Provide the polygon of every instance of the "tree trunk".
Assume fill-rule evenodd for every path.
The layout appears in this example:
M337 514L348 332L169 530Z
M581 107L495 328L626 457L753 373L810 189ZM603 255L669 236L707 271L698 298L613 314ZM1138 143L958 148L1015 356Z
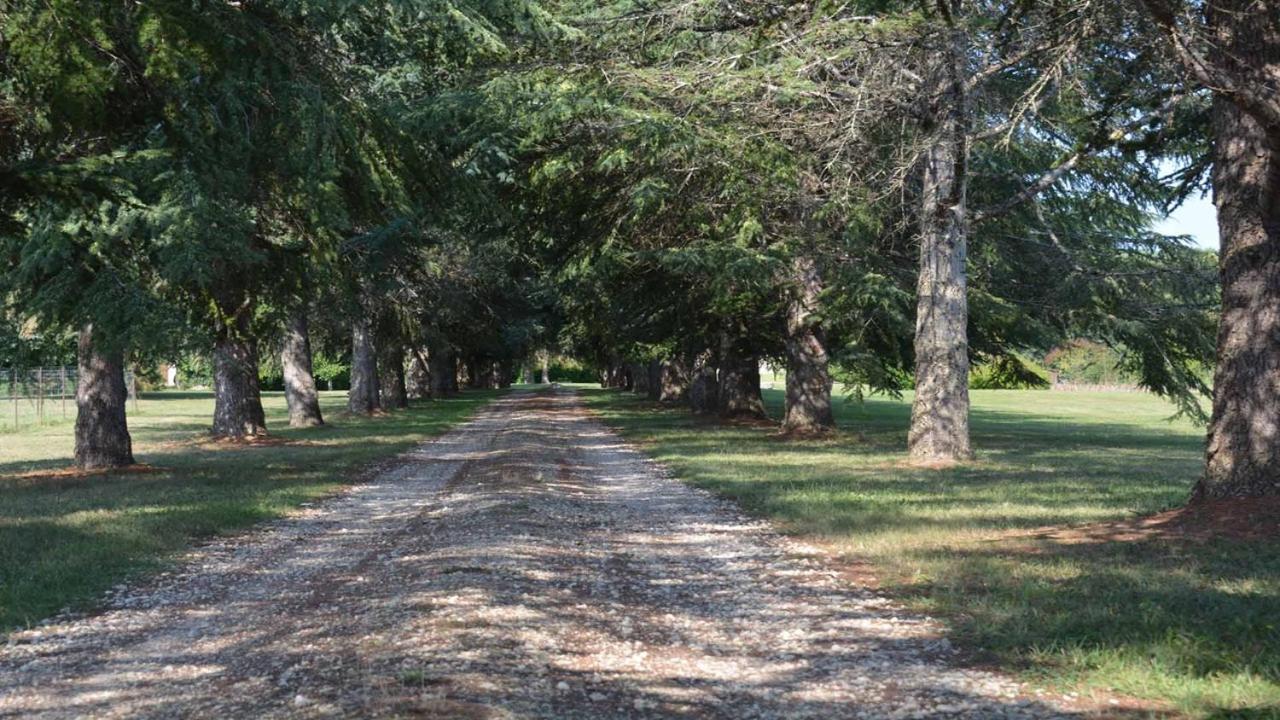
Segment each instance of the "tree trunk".
M315 382L312 372L312 355L309 339L307 314L300 307L289 318L285 327L281 355L285 394L289 415L289 424L293 427L310 427L322 425L323 421Z
M214 378L215 407L212 432L217 437L238 438L266 434L265 416L261 402L258 375L258 361L256 343L248 338L247 314L241 316L246 319L236 321L235 325L220 332L214 346Z
M549 354L548 352L544 352L541 357L541 384L550 384L550 367Z
M78 378L76 392L77 414L75 424L75 464L81 470L111 469L135 464L126 418L127 392L124 376L123 350L99 349L92 340L92 325L85 325L79 333L78 348Z
M718 413L718 388L717 371L714 361L714 354L710 351L705 351L695 358L694 367L692 371L688 394L691 411L696 415L713 415Z
M408 397L405 376L403 348L397 343L384 340L380 345L380 353L378 361L380 401L381 406L386 409L402 409L408 407Z
M456 358L452 350L445 343L432 346L428 357L433 397L442 398L456 395L458 391Z
M923 463L950 463L971 458L969 422L967 319L967 216L966 211L969 113L964 72L966 42L962 30L955 29L950 49L936 66L938 107L941 113L925 162L920 214L921 239L915 343L915 389L908 443L911 460Z
M739 350L727 333L722 339L720 358L719 379L717 394L720 417L725 419L749 417L762 419L767 417L762 400L758 359Z
M794 278L796 286L788 304L786 321L787 335L785 344L787 357L786 402L783 431L794 433L815 433L825 431L835 427L831 400L832 382L829 371L829 361L822 330L813 317L821 288L820 279L812 259L800 256L793 263Z
M632 382L631 389L634 393L647 396L649 387L649 374L647 364L639 363L632 363L629 365Z
M415 348L411 353L411 361L406 383L407 393L410 399L431 399L431 382L429 364L423 351Z
M1222 301L1205 472L1194 491L1196 499L1280 495L1280 122L1266 123L1227 96L1219 95L1214 99L1214 198L1218 211ZM1266 17L1265 3L1222 0L1207 19L1221 52L1265 76L1280 77L1280 26Z
M662 363L660 375L658 401L665 403L682 403L686 400L689 389L690 379L689 371L683 358L675 357Z
M532 359L526 358L523 363L521 373L521 382L525 384L535 384L537 380L534 364Z
M657 401L661 398L662 388L662 361L655 359L649 362L647 366L647 372L648 376L647 381L646 395L648 399Z
M376 347L370 321L363 315L355 319L352 325L352 338L351 379L348 402L349 411L355 414L372 415L381 409Z

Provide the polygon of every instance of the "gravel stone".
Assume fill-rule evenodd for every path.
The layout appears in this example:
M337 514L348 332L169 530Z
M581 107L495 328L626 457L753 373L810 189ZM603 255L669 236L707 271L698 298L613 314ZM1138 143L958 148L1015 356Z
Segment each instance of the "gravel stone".
M153 717L716 718L1066 718L1081 714L1067 702L1030 694L1007 676L959 667L938 623L905 610L874 590L850 585L822 551L782 537L726 502L680 483L590 416L571 392L511 393L447 434L420 446L369 482L253 531L198 548L176 570L111 589L97 615L63 615L33 630L14 632L0 648L0 718Z

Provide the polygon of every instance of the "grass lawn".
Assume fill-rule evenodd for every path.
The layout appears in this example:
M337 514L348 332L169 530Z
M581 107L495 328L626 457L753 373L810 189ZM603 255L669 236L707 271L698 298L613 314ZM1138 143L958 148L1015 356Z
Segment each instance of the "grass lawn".
M289 430L283 393L265 393L263 399L271 434L290 443L249 446L217 444L205 440L214 404L209 393L165 392L144 394L136 411L130 402L129 421L137 460L160 469L156 472L73 477L29 476L33 472L69 467L73 448L71 420L0 435L0 632L40 620L66 606L82 607L130 574L158 567L198 538L239 529L256 522L277 517L301 503L333 491L355 478L362 466L393 455L451 427L492 398L498 391L469 391L458 398L426 403L379 418L345 417L345 392L321 393L327 427Z
M884 587L908 603L949 621L955 641L979 662L999 664L1047 687L1064 690L1113 689L1195 717L1280 717L1280 549L1274 541L1170 541L1165 538L1074 543L1018 531L1052 525L1073 525L1128 518L1177 506L1185 500L1202 463L1202 429L1184 421L1166 422L1173 409L1158 398L1138 393L1056 393L1044 391L974 391L972 435L980 457L972 464L943 471L903 466L910 397L836 403L840 433L827 440L785 441L768 428L714 425L617 391L583 390L586 399L604 418L688 481L734 499L751 512L777 521L785 530L823 540L849 556L870 562ZM772 416L781 415L782 393L774 389L764 394Z

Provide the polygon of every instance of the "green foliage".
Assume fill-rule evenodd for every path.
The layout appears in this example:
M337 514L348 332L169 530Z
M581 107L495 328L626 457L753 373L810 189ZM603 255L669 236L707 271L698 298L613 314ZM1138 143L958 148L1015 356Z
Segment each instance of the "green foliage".
M1056 374L1059 382L1101 385L1123 385L1136 384L1138 377L1122 368L1122 357L1120 353L1100 343L1082 339L1076 339L1053 349L1045 355L1044 362L1045 367Z

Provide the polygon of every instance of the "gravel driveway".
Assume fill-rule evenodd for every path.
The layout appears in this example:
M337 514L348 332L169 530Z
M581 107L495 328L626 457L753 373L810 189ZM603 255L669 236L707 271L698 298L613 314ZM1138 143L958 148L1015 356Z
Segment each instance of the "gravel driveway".
M571 392L509 394L445 436L423 445L374 480L290 518L197 550L178 570L111 595L102 613L13 634L0 649L0 717L226 717L645 718L1066 717L1066 710L1022 697L1019 685L998 675L955 667L936 623L900 609L875 592L850 586L820 553L780 537L723 502L668 477L586 413Z

